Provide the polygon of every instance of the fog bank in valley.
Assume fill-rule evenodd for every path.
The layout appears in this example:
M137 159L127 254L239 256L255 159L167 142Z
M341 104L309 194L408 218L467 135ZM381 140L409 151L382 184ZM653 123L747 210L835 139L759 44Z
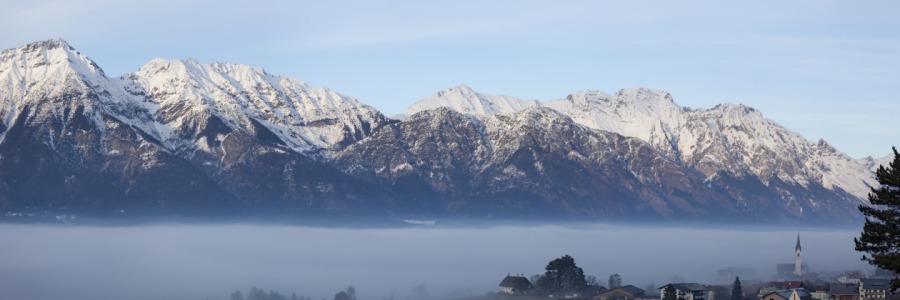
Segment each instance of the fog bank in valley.
M774 272L776 263L792 263L797 230L733 230L666 228L633 228L607 225L563 226L514 226L483 228L449 228L345 229L255 225L164 225L125 227L68 227L37 225L0 225L0 299L227 299L230 292L254 287L330 300L335 293L353 284L361 300L379 300L393 294L395 299L406 299L413 287L424 284L433 298L474 296L496 291L497 285L507 273L539 274L550 260L569 253L588 275L595 275L604 286L609 274L621 273L623 283L644 288L648 283L663 284L677 276L691 282L726 284L734 279L718 278L717 270L729 267L751 267L758 271L760 279L769 279ZM804 260L814 272L834 270L869 270L853 249L853 238L859 230L800 230Z

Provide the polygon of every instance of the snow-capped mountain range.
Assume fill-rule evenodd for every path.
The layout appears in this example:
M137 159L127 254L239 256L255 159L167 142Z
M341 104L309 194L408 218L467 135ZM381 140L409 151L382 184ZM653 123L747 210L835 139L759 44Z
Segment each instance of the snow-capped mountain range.
M828 189L841 189L863 199L871 187L877 184L866 165L835 149L823 140L812 142L766 118L758 110L739 104L722 104L710 109L689 109L678 106L668 92L643 88L623 89L612 95L593 90L579 91L564 98L543 103L511 97L479 94L464 84L437 93L414 104L407 110L407 114L441 106L465 113L482 116L514 113L533 106L545 106L556 110L572 118L575 122L593 129L608 131L647 141L669 158L685 166L696 169L712 180L718 172L726 171L735 174L746 172L767 182L772 178L803 186L814 181Z
M262 69L241 65L218 63L203 65L193 59L181 60L154 59L135 72L117 79L130 93L144 95L145 109L155 115L154 132L171 147L184 140L183 134L192 124L210 115L218 116L228 127L250 131L255 120L270 130L291 149L302 152L324 150L332 150L337 146L353 142L370 133L372 127L385 122L384 117L373 108L362 104L356 100L324 88L313 88L295 79L268 74ZM201 144L196 146L204 149L209 146ZM212 141L199 141L208 144Z
M152 60L136 71L117 78L108 78L99 65L58 38L0 51L0 208L10 216L26 214L81 214L106 216L157 215L276 215L297 218L320 214L404 215L437 217L580 218L709 219L788 222L860 218L855 208L875 183L872 171L876 159L854 160L823 141L811 142L743 105L723 104L710 109L689 109L678 106L667 92L647 89L623 89L612 96L598 91L580 91L561 99L544 102L481 94L462 84L439 92L411 105L402 120L393 120L357 100L325 88L311 87L296 79L269 74L260 68L226 63L201 64L195 60Z
M211 141L202 141L195 145L184 145L185 137L195 133L190 132L211 115L217 117L230 128L252 131L252 122L258 122L273 132L291 149L303 152L310 151L329 150L338 145L350 143L368 134L374 126L386 121L378 111L351 98L324 88L311 87L296 79L268 74L263 69L240 65L219 63L204 65L192 59L182 60L153 59L135 72L118 78L108 78L97 64L61 40L56 39L30 44L21 48L4 50L0 55L0 76L6 83L0 94L6 105L1 112L6 126L10 125L17 108L47 99L57 99L70 92L92 94L96 101L84 103L90 114L107 113L143 130L172 150L191 148L205 149ZM38 115L39 119L55 113Z

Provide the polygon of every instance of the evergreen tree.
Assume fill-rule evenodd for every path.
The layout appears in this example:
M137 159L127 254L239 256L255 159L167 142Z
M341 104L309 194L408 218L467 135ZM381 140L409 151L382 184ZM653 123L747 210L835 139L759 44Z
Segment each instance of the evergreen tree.
M872 188L868 198L871 205L860 205L859 209L866 217L862 233L859 238L854 238L856 250L865 253L861 259L882 269L900 273L900 154L894 146L894 160L886 167L882 165L876 171L876 178L881 186ZM893 290L900 288L900 279L895 277L891 282Z
M739 300L743 299L743 293L741 283L738 276L737 278L736 276L735 282L734 280L732 291L731 300Z
M562 257L555 259L547 264L546 271L542 280L539 285L544 291L549 293L568 292L575 292L583 290L587 284L583 270L577 266L573 258L567 254Z
M664 288L662 300L677 300L676 290L672 284L667 284Z

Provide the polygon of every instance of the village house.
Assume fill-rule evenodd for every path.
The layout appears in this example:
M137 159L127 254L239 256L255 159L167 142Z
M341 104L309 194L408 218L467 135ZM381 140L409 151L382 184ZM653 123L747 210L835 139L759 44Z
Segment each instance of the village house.
M827 290L816 290L812 292L811 293L811 299L816 300L830 300L830 296Z
M858 285L859 284L861 279L864 277L863 274L857 271L853 271L855 272L846 272L836 279L839 283L848 284L854 284Z
M643 299L645 295L645 291L639 288L632 285L625 285L599 293L599 294L593 297L593 299L598 300L626 300Z
M787 290L803 288L806 288L805 284L803 281L791 280L787 280L789 281L784 281L782 285L782 289Z
M676 293L676 299L681 300L701 300L712 299L714 295L710 295L709 289L705 286L695 283L673 283L658 288L659 290L659 299L664 299L665 293L665 288L670 285L675 289Z
M764 299L764 295L765 296L772 293L782 289L770 285L768 286L761 287L758 291L757 296L758 299Z
M860 300L881 300L886 299L889 294L890 284L890 279L872 278L866 279L860 279L859 292Z
M529 294L533 289L533 285L524 275L518 274L516 275L509 275L504 278L499 285L501 294L512 295L516 295Z
M819 284L814 287L811 291L811 298L814 300L831 300L830 293L829 294L830 289L830 285L828 284Z
M797 288L793 289L780 290L768 293L760 297L759 300L811 300L811 293L804 288Z
M759 298L768 293L778 290L778 288L775 288L773 282L757 282L750 284L744 284L745 280L741 280L742 284L742 289L745 295L749 298ZM730 298L730 293L726 294L726 298Z
M587 287L582 290L581 294L588 298L594 298L594 297L599 295L604 292L608 291L607 287L596 285L592 285Z
M830 300L859 300L859 283L834 283L830 284L828 293L829 293Z
M561 295L547 295L551 298L559 299L564 300L585 300L598 299L599 295L609 290L606 287L593 285L592 286L588 286L579 291L564 293Z

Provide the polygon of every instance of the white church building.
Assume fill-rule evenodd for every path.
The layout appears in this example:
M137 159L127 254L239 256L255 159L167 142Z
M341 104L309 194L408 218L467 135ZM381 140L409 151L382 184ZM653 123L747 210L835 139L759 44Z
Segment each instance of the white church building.
M782 276L780 277L791 276L795 276L799 277L808 271L808 266L802 262L802 250L799 233L798 232L795 248L795 254L793 263L781 264L777 264L776 269L776 276Z

